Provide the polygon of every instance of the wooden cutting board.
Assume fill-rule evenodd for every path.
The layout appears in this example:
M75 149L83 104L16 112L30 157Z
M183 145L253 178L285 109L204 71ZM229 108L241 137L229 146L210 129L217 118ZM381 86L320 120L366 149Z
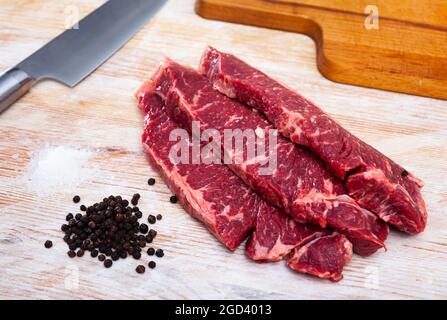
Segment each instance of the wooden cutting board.
M380 0L371 2L367 0L197 0L196 7L197 14L207 18L302 33L314 38L317 48L317 62L320 72L329 79L339 82L436 98L447 99L447 2L443 0ZM286 43L283 46L285 52L289 51L290 45Z
M447 174L447 101L337 84L322 77L315 66L315 48L311 39L303 35L202 19L194 13L195 0L171 0L154 19L106 63L73 89L50 81L40 83L19 102L0 116L0 298L107 299L281 299L298 299L447 298L447 194L445 178ZM429 213L427 230L414 238L392 231L387 242L388 250L366 258L355 256L344 272L345 279L336 284L295 273L281 263L256 264L245 257L243 245L234 253L228 252L197 222L178 205L169 203L170 192L146 160L140 142L143 120L133 96L134 89L155 70L165 56L195 67L206 44L235 54L314 101L351 131L413 172L427 183L423 191ZM137 191L142 195L139 206L145 215L161 213L164 218L154 226L160 232L153 245L165 249L165 257L156 260L157 268L142 275L135 272L137 264L149 262L146 255L142 261L128 259L116 262L111 269L106 269L96 260L87 257L72 259L67 257L60 228L68 212L79 212L71 197L79 193L84 204L91 204L110 194L120 194L128 198ZM74 7L72 0L0 0L0 72L14 65L64 30L67 17L77 11L81 17L102 4L103 0L79 0ZM43 243L48 239L54 240L54 248L45 250ZM156 177L157 183L150 188L146 182L149 177Z

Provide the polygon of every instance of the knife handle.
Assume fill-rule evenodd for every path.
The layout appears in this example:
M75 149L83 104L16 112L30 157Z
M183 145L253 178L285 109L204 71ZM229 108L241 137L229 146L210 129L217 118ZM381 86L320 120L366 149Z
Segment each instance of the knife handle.
M27 93L36 81L24 71L16 67L5 72L0 78L0 114L5 110L26 93Z

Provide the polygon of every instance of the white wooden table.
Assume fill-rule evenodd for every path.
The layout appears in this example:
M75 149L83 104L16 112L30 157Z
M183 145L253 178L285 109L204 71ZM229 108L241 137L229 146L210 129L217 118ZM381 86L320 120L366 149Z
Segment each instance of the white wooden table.
M0 116L0 298L38 298L69 299L73 298L164 299L182 298L219 299L251 298L255 299L374 298L447 298L447 101L437 100L337 84L324 79L316 69L314 44L307 36L205 20L193 14L193 0L171 0L161 12L120 51L76 88L70 89L53 82L40 83L22 100ZM140 144L142 118L133 98L133 91L145 77L152 73L164 56L195 66L206 44L234 53L297 90L320 105L354 133L413 172L427 183L423 192L430 213L425 233L412 237L392 231L387 243L389 252L380 252L366 259L356 256L346 269L344 280L336 284L295 273L281 263L257 264L245 258L242 246L234 254L227 251L197 222L188 216L180 206L169 203L170 192L147 163ZM163 213L163 220L156 225L159 233L154 245L165 249L165 257L157 260L158 267L139 276L134 270L139 263L130 258L118 262L110 269L106 269L96 260L88 257L69 259L59 229L67 213L78 208L70 199L78 193L86 205L95 202L111 193L129 197L136 192L143 194L140 204L146 218L149 213ZM67 15L73 12L72 1L0 0L0 71L13 66L63 30ZM82 17L104 1L81 0L75 7ZM43 244L48 238L54 241L53 249L45 249ZM149 187L146 182L149 177L157 178L156 186Z

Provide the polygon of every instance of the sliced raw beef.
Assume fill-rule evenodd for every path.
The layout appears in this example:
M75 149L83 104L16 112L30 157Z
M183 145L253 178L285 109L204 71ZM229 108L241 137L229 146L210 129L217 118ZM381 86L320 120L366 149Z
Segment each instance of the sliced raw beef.
M256 261L278 261L287 256L287 265L296 271L303 273L307 273L318 277L338 281L343 278L342 273L344 266L352 260L352 245L346 237L338 233L307 224L302 224L298 223L284 213L273 207L269 207L274 210L262 210L258 216L255 230L247 242L246 247L246 252L247 256Z
M291 257L287 262L288 266L293 269L300 272L316 275L317 274L323 278L328 278L334 281L338 281L342 279L342 266L351 260L352 256L352 245L343 235L335 233L334 234L315 239L304 245L294 249L293 255Z
M228 249L234 250L257 223L256 230L248 242L247 255L256 260L277 261L288 254L298 246L304 246L302 251L309 251L308 255L313 256L327 255L328 259L326 269L323 261L317 261L315 265L311 263L297 271L315 275L321 278L336 279L341 279L341 271L348 260L344 259L345 252L341 249L346 247L346 238L334 237L324 245L309 246L303 242L331 236L331 232L312 226L299 225L277 209L269 205L255 193L238 177L223 164L173 164L170 160L169 155L171 148L178 142L169 140L170 133L178 128L177 124L169 118L162 100L152 92L152 86L146 82L136 93L140 107L146 115L145 120L145 128L142 138L144 148L152 165L158 170L172 191L178 196L181 203L188 212L194 217L205 224L209 231L215 235ZM337 259L341 264L335 269L333 265L333 255L342 255ZM324 253L312 252L321 249ZM273 232L267 232L270 227ZM329 250L335 251L329 254Z
M261 261L274 261L281 260L285 254L290 254L286 264L296 271L309 274L334 281L338 281L342 279L342 275L343 267L352 259L352 245L344 235L314 226L306 224L301 224L296 222L282 213L264 211L261 215L258 216L256 230L247 242L246 249L247 255L254 260Z
M284 136L288 137L294 142L309 148L322 159L329 169L339 178L345 180L349 193L361 206L374 212L385 221L410 234L418 233L424 230L427 217L426 209L420 191L423 185L421 181L375 149L348 132L313 103L232 55L219 52L213 48L207 48L201 61L200 70L213 84L214 88L226 95L262 112Z
M360 207L347 195L343 183L329 173L322 162L305 149L294 144L278 135L276 149L276 169L267 175L260 170L266 168L257 160L267 158L267 153L256 158L240 157L243 159L236 159L237 154L248 154L246 143L243 152L229 148L223 141L213 140L213 143L223 147L224 153L233 160L229 167L270 203L285 209L297 222L318 224L322 227L330 226L347 236L353 243L355 252L362 255L370 255L382 246L388 234L388 227L372 213ZM192 131L192 121L199 121L202 130L217 130L217 134L224 138L224 130L254 131L267 137L273 129L263 116L228 98L215 91L206 79L193 69L182 66L167 59L154 76L153 79L157 94L163 98L172 117L184 128ZM265 139L267 151L269 139Z

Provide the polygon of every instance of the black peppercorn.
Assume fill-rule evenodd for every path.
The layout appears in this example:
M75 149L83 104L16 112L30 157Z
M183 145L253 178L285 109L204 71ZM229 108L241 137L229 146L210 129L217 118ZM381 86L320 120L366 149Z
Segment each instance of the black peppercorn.
M137 260L141 258L141 253L139 251L135 251L135 247L134 250L134 251L132 255L134 259L138 259Z
M146 240L141 240L137 242L139 243L138 244L140 248L144 248L146 245Z
M148 181L148 185L152 185L151 186L155 184L155 182L156 182L154 178L149 178Z
M110 268L111 267L113 263L112 260L108 259L107 258L104 262L104 266L107 268Z
M52 241L50 240L46 240L44 244L45 248L51 248L53 245Z
M150 229L149 234L152 238L155 238L157 234L157 231L153 229Z
M76 255L79 257L82 257L84 254L84 250L80 249L81 250L78 250Z
M122 214L116 214L115 219L118 223L119 222L123 221L124 217Z
M99 252L97 251L99 250L94 249L93 250L92 249L90 253L91 257L95 258L96 257L97 257Z
M136 268L136 272L140 274L144 273L145 271L145 267L142 265L138 265Z
M155 253L156 256L160 258L164 256L164 253L162 249L157 249Z
M174 204L177 203L178 200L176 196L175 195L170 197L170 202Z
M156 217L157 220L161 220L162 219L162 215L160 214L159 213Z
M149 215L148 217L148 221L150 224L154 224L156 221L156 217L152 215Z
M113 261L117 261L120 257L119 253L117 252L119 251L115 251L111 254L111 258Z
M139 231L144 234L146 234L147 233L149 229L147 225L143 223L143 225L142 223L139 227Z
M98 260L102 262L105 261L106 258L104 254L100 254L98 257Z
M88 208L84 205L81 205L80 208L81 211L86 211L87 209Z
M104 253L105 253L106 256L111 256L112 252L112 249L110 248L106 248Z
M69 250L67 253L70 258L72 258L76 256L76 254L73 250Z
M74 214L70 213L66 215L66 221L68 221L72 219L73 219L73 215Z
M73 202L75 203L79 203L80 201L80 196L77 195L73 197Z
M154 248L150 248L147 250L147 253L149 256L153 256L155 253L155 249Z
M152 269L154 269L156 267L156 263L153 261L151 261L148 263L148 267Z

